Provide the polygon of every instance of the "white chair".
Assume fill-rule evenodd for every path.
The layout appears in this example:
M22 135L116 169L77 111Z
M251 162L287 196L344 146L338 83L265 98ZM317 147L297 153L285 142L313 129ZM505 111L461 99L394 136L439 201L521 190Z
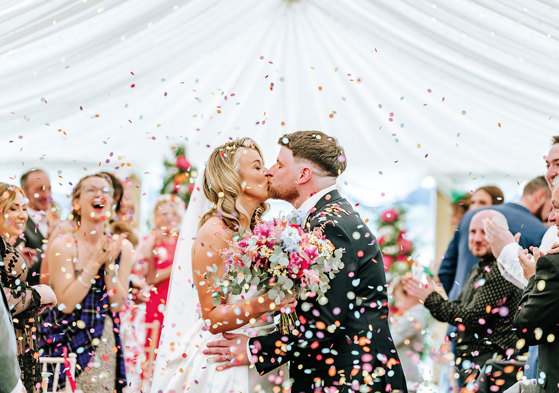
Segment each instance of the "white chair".
M59 392L58 388L59 378L61 367L64 367L64 357L40 357L39 360L42 365L42 373L41 371L42 379L41 388L43 393L57 393ZM70 353L68 356L68 361L70 364L70 374L75 380L76 354L74 353ZM48 390L49 375L54 374L53 379L52 390ZM72 393L70 383L66 383L64 391L66 393ZM54 366L54 372L52 373L47 370L48 365Z
M152 376L154 364L156 347L158 346L158 342L155 340L158 340L160 328L160 323L157 319L150 323L145 323L146 333L146 338L151 329L151 334L149 334L150 340L145 341L150 343L145 350L147 355L145 361L146 362L145 367L143 367L144 372L143 373L144 379L150 380Z

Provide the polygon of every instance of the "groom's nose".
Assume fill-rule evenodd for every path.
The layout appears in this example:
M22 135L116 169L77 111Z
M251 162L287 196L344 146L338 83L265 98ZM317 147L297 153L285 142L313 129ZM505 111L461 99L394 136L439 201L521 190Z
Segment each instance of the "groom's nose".
M274 166L271 166L269 169L265 170L265 176L267 177L271 177L273 176L272 173Z

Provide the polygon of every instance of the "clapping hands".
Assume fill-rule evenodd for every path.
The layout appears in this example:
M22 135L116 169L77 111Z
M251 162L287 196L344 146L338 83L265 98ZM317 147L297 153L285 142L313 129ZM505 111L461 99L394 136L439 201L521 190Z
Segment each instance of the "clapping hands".
M484 228L487 240L491 246L492 252L497 259L505 246L509 244L514 242L518 243L520 236L520 232L513 236L513 235L509 230L505 228L497 222L490 219L486 219L484 223Z
M402 280L404 289L408 295L417 299L423 303L432 292L436 291L437 285L431 278L427 278L427 283L425 284L411 277L407 277Z
M530 247L530 251L532 251L531 255L528 250L520 248L518 254L519 260L521 265L523 269L523 274L528 281L535 274L536 268L536 264L538 260L543 254L537 247Z

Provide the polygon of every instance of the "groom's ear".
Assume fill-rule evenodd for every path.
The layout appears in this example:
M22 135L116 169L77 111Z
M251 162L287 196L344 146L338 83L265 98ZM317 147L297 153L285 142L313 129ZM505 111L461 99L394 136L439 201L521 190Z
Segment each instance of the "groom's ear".
M312 177L312 169L308 167L302 167L300 170L298 180L297 178L297 183L301 185L302 184L304 184L310 181Z

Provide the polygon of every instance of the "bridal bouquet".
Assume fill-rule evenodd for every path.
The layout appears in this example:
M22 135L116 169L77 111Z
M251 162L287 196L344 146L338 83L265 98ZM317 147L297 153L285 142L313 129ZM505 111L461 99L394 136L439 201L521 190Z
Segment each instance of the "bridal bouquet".
M319 302L325 298L325 294L330 287L329 282L345 266L341 260L343 249L335 249L331 242L324 237L321 229L317 228L311 232L305 232L297 221L297 216L292 216L262 222L256 225L252 233L246 232L235 233L230 246L222 252L225 262L225 275L218 285L219 290L215 292L213 301L217 305L228 294L238 295L254 286L259 290L266 289L269 296L277 305L286 297L294 293L302 298L317 296ZM295 312L288 314L282 313L280 317L280 329L286 335L298 318Z

